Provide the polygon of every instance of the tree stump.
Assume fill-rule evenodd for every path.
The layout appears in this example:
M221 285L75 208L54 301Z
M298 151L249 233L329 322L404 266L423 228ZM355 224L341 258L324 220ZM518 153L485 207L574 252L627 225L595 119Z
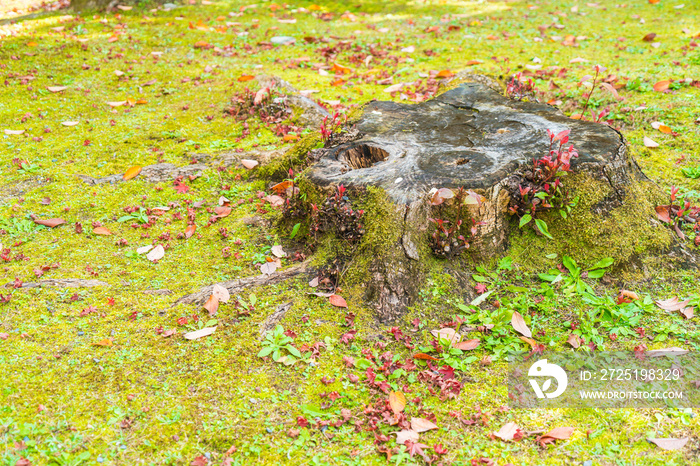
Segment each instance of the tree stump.
M570 140L580 154L571 164L574 172L586 172L609 187L609 192L591 209L601 216L625 203L628 187L647 178L628 154L623 136L607 125L571 119L554 107L541 103L513 100L482 80L462 84L428 101L416 104L375 101L368 104L348 137L341 143L318 150L315 156L316 161L307 172L310 181L319 186L380 187L393 205L398 239L391 247L376 252L368 271L372 279L365 286L365 297L377 307L382 320L390 320L413 302L420 288L425 268L421 266L429 251L425 246L435 208L430 205L430 196L437 188L467 188L483 196L482 204L468 206L469 216L477 229L469 253L482 257L489 257L503 252L507 246L511 220L508 207L513 191L517 192L523 173L537 159L548 153L550 142L547 129L556 133L571 129Z

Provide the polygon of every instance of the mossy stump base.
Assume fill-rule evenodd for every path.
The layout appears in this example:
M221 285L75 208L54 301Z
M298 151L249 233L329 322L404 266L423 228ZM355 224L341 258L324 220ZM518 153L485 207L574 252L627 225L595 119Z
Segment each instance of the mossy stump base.
M442 188L469 188L484 197L484 202L477 206L467 206L468 214L464 219L467 233L474 222L478 233L471 239L470 256L484 258L500 254L507 248L511 219L508 208L512 192L517 191L523 172L533 161L547 154L550 144L546 129L556 133L570 129L570 141L581 155L572 161L573 173L585 173L597 183L605 185L606 195L588 209L596 215L604 217L630 200L627 192L638 189L643 182L646 190L655 190L628 152L622 135L607 125L571 119L554 107L540 103L512 100L482 80L462 84L429 101L413 105L381 101L369 102L350 134L355 134L339 144L319 150L315 162L307 172L310 182L319 187L344 185L349 188L379 188L384 192L393 212L388 218L367 218L367 231L373 230L370 222L392 222L388 234L396 239L391 245L364 251L370 255L364 286L366 300L376 306L381 320L392 320L414 301L424 281L427 262L434 262L429 245L430 235L435 226L428 220L437 213L429 201L431 190ZM641 210L653 217L653 207L645 206ZM577 186L566 186L576 192Z

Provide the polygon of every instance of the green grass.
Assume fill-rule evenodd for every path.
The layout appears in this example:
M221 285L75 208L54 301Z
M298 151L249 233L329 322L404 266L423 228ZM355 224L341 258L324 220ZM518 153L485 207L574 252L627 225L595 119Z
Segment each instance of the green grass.
M460 71L470 59L482 62L468 67L475 72L507 76L539 63L552 74L532 77L546 99L560 100L566 113L581 111L583 88L577 84L598 62L619 78L621 102L598 90L591 103L598 111L608 106L644 173L666 190L672 185L697 194L700 181L681 172L700 163L697 101L700 89L681 80L699 78L700 52L692 43L700 28L692 3L675 10L672 3L628 2L626 8L602 1L597 7L575 2L358 2L299 3L277 10L268 1L241 12L242 2L215 1L156 13L143 6L116 14L54 12L3 27L14 33L0 40L0 130L26 130L23 135L0 134L0 230L10 258L1 262L3 282L36 281L35 268L59 264L40 278L95 278L109 285L95 288L2 288L12 299L0 305L0 331L10 337L0 341L0 465L13 465L23 456L38 464L188 464L205 453L218 465L232 445L231 464L395 464L376 450L374 432L353 427L356 420L368 421L364 409L387 396L365 385L365 370L344 367L343 357L363 358L362 349L398 354L402 362L415 353L397 341L361 302L349 302L359 333L350 345L341 344L345 312L312 295L303 279L246 291L241 298L258 297L251 315L242 315L230 304L220 307L216 334L198 341L183 340L179 318L208 320L206 311L195 306L169 307L178 297L213 282L254 275L272 245L289 243L277 230L245 225L241 220L254 214L274 218L276 214L263 212L255 194L268 186L240 167L217 170L220 152L288 147L270 128L250 120L250 136L241 139L242 124L223 115L231 97L257 81L237 82L240 75L276 75L323 101L340 101L344 113L371 99L392 99L375 80L393 76L393 83L415 81L431 71ZM429 392L427 384L404 376L393 382L409 399L408 418L434 415L440 429L420 435L423 443L447 448L443 462L462 466L481 456L502 464L553 464L682 465L696 462L700 429L695 411L668 409L620 410L508 410L503 354L530 349L508 325L513 310L525 315L538 341L551 349L565 349L571 322L586 321L592 308L578 296L545 289L536 275L516 260L513 271L502 271L497 286L501 309L484 305L483 317L495 320L494 337L472 353L475 357L458 376L466 383L457 399L442 400ZM593 322L584 337L600 339L600 348L698 346L698 324L648 305L640 320L649 338L634 333L612 340L604 324ZM408 316L396 325L420 347L429 344L429 331L461 314L462 301L449 275L435 275ZM280 323L297 334L295 345L325 343L313 365L308 359L289 367L260 359L259 325L282 303L295 303ZM150 184L139 178L124 183L88 186L76 175L105 176L162 161L186 166L193 159L205 160L211 166L180 195L170 182ZM599 296L627 288L656 299L698 295L696 274L659 268L633 284L616 277L594 285ZM489 434L511 420L530 432L568 425L577 428L571 439L541 449L532 437L510 444L490 439ZM149 230L118 222L126 206L171 206ZM341 408L351 410L351 422L325 429L297 427L298 415L311 420L326 402L330 421L342 418ZM646 437L692 437L685 449L665 453L646 441ZM208 227L209 212L224 190L234 206L231 215ZM336 63L359 70L334 87L335 76L320 76L316 66ZM188 240L175 238L186 229L186 201L209 203L197 210L195 235ZM154 242L171 245L157 265L134 253L137 248ZM30 218L64 217L68 224L52 229L36 228ZM274 35L293 35L295 46L260 46ZM678 83L669 93L653 92L652 85L665 78ZM655 120L669 125L678 136L663 134L650 127ZM112 237L92 234L94 221L113 231ZM587 37L573 46L561 45L568 34ZM155 330L178 328L178 335L163 339ZM657 33L658 49L641 39L650 32ZM643 147L644 135L662 144L654 150ZM465 425L453 416L458 411L465 420L477 414L475 424ZM398 429L383 422L376 433L388 434ZM549 27L541 37L538 27L556 21L565 28ZM106 102L127 100L135 104L111 108ZM172 290L170 295L144 294L144 290ZM82 318L79 313L90 305L98 311ZM320 395L332 392L343 396L334 402ZM424 326L414 333L411 320L419 318ZM107 337L114 342L111 347L93 345ZM69 86L63 92L49 92L47 86ZM305 42L304 36L322 38L328 42ZM401 464L422 464L418 455ZM14 159L32 163L22 171ZM479 363L486 355L494 359L490 366ZM553 268L561 257L542 261ZM512 284L528 291L505 291ZM277 21L294 17L296 25ZM213 48L194 48L203 41Z

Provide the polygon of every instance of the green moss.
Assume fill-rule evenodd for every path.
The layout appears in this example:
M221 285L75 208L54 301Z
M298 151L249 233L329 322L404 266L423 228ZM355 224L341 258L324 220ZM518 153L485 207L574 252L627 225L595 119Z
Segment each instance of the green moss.
M566 220L553 212L542 218L548 223L549 231L554 238L550 240L542 236L537 236L530 227L519 231L516 225L512 225L510 254L522 265L535 270L544 268L548 261L545 256L552 254L567 255L584 264L592 265L603 257L613 257L618 265L626 265L629 261L645 254L659 253L671 244L672 238L670 231L656 220L654 207L664 200L656 185L645 181L636 182L625 187L626 193L623 204L602 215L593 212L598 203L604 203L611 192L610 185L585 173L567 175L564 184L576 187L571 195L579 199Z
M288 177L290 168L297 172L303 170L307 164L306 158L310 150L320 146L322 141L320 133L310 133L302 138L282 156L276 158L258 169L258 174L263 177L279 181Z

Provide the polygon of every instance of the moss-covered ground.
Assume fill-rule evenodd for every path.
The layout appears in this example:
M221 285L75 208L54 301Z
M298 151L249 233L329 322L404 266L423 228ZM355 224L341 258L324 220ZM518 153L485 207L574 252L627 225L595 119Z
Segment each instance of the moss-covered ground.
M211 319L200 306L170 306L178 297L215 282L258 274L278 243L289 252L281 267L294 264L289 233L244 218L279 216L257 197L269 184L241 166L219 169L217 153L285 148L291 144L259 121L248 119L249 133L224 111L233 95L258 83L238 78L263 74L279 76L330 108L346 114L368 99L403 99L402 92L384 93L389 84L422 82L403 89L407 101L435 90L435 73L463 70L505 76L521 71L531 74L543 99L556 101L569 114L582 111L585 88L578 84L599 63L624 101L598 89L591 99L590 108L611 110L607 119L622 131L643 171L666 192L674 184L697 203L700 182L681 171L699 166L700 22L696 1L645 1L388 1L260 3L214 0L183 5L169 11L147 5L106 13L60 10L0 24L0 277L0 465L156 464L424 464L424 458L395 444L385 407L389 390L407 394L406 416L432 419L439 428L420 435L427 456L448 465L493 464L683 465L700 463L700 423L695 410L662 407L636 410L508 409L505 356L532 349L509 325L512 312L520 312L546 351L573 351L566 341L573 330L598 349L679 346L696 351L700 346L697 320L664 311L649 302L676 296L698 300L698 278L695 272L659 266L629 282L612 272L589 282L599 296L615 296L621 287L635 291L646 305L614 307L614 320L597 320L600 309L558 284L550 288L536 275L562 262L561 252L517 240L512 262L488 263L490 300L465 312L464 292L446 273L432 275L415 307L394 329L376 322L371 309L348 297L349 310L332 306L326 298L310 295L306 277L248 290L219 307L215 334L192 342L182 337ZM425 373L447 380L444 362L433 364L434 372L412 354L430 350L430 332L460 315L476 324L495 324L491 331L469 334L483 342L477 349L448 359L462 388L457 397L444 399ZM139 177L126 182L89 186L76 175L105 176L160 162L186 165L195 158L211 164L198 179L150 184ZM294 304L280 322L298 348L306 349L298 363L287 366L257 356L263 347L259 327L282 303ZM489 435L511 420L525 432L575 427L572 437L542 447L533 435L508 443ZM101 280L107 284L92 288L21 287L22 283L65 278ZM651 437L691 438L682 450L664 451L645 440ZM137 218L119 221L133 205L151 209L152 225L146 229ZM150 243L167 245L163 259L153 263L135 250ZM221 195L231 200L232 214L206 226ZM197 230L189 239L177 238L187 227L187 207L194 208ZM66 223L54 228L39 227L31 219L63 218ZM295 45L272 45L274 36L293 36ZM655 120L669 125L674 135L652 129ZM654 84L670 79L670 89L657 93ZM644 147L645 135L660 144L657 148ZM409 335L416 347L409 350L401 335ZM112 235L95 234L97 226L108 228Z

